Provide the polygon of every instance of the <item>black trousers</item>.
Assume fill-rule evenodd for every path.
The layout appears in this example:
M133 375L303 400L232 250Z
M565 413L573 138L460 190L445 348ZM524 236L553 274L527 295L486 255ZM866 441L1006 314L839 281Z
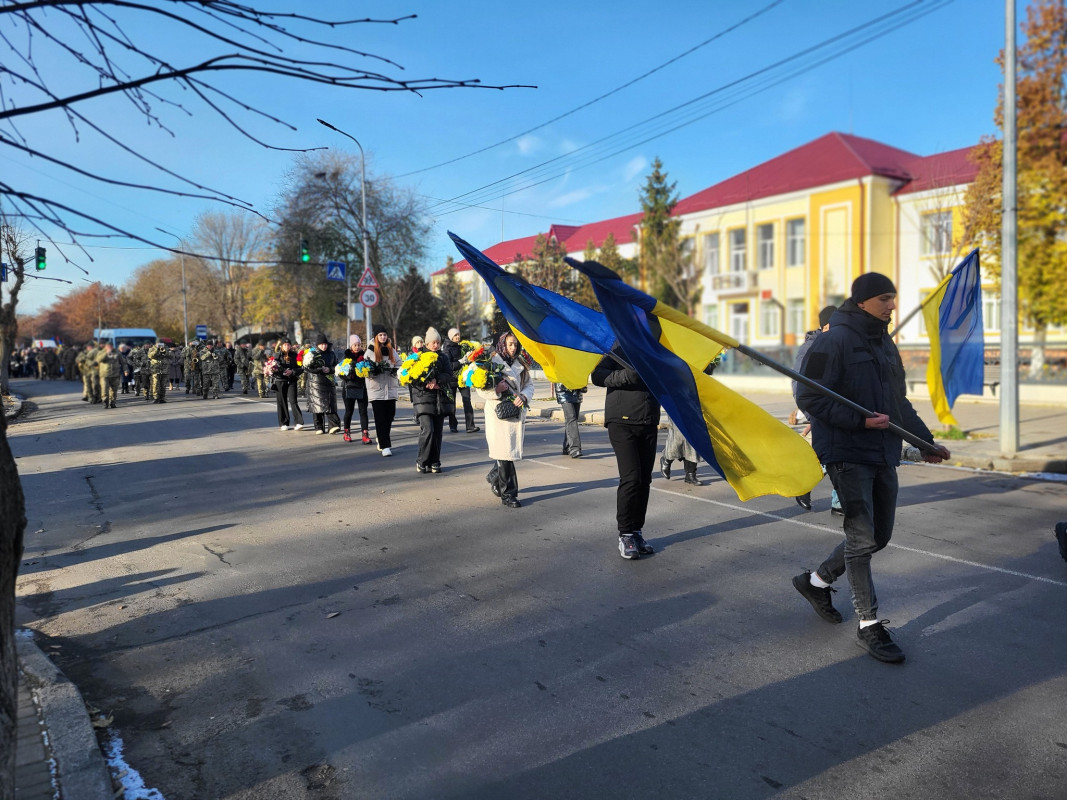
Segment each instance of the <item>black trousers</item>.
M616 457L619 471L619 486L617 492L617 526L619 534L643 531L653 470L656 459L658 428L652 425L631 425L616 423L608 423L609 439Z
M343 422L343 430L350 430L352 417L357 403L359 412L360 430L369 430L368 403L365 395L361 398L357 398L343 397L345 411Z
M465 428L467 432L471 432L475 428L474 411L470 395L470 388L466 387L459 387L458 392L462 400L465 422ZM448 416L448 423L451 430L454 431L458 430L458 421L454 412Z
M372 400L371 404L373 411L377 445L380 449L391 448L391 429L396 409L396 400Z
M418 414L417 418L420 426L419 443L417 461L425 467L440 465L440 458L444 421L444 414Z
M516 498L518 493L517 474L514 461L496 460L488 475L489 483L497 487L502 498Z
M276 402L277 406L278 424L288 426L305 423L297 401L297 387L295 381L276 380ZM290 418L289 408L293 410Z

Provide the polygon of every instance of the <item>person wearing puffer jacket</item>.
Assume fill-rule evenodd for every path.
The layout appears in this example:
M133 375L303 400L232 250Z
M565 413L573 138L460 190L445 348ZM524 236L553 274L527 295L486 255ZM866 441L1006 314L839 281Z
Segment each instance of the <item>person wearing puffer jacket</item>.
M426 331L424 342L426 351L437 354L437 359L431 369L422 377L412 380L410 385L413 407L420 429L418 454L415 467L419 473L442 473L440 455L445 415L455 411L454 395L450 398L453 367L450 358L441 350L442 340L438 331L432 327Z
M366 377L367 396L372 406L378 450L387 457L392 455L391 440L391 428L395 415L399 384L396 372L401 363L399 356L392 344L384 326L378 324L374 329L375 338L364 354L364 359L378 367Z

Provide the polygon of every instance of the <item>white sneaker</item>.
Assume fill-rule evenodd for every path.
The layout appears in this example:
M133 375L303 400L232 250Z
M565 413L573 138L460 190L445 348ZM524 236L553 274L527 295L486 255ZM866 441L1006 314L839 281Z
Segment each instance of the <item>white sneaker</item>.
M329 434L333 434L337 433L341 430L339 426L333 426L329 428L328 432Z
M317 435L324 435L325 433L326 432L320 429L319 429L314 432Z
M293 430L298 431L302 430L305 426L303 424L299 424L295 426L294 425Z
M383 450L382 448L382 453L383 457L387 457L392 456L392 453L391 448L384 448Z
M286 431L291 430L291 428L285 425L281 425L283 426L280 426L280 431Z

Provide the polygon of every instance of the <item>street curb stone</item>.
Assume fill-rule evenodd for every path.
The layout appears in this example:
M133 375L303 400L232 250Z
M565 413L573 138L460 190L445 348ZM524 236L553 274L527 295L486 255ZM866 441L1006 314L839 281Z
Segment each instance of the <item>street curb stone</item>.
M16 644L19 661L27 683L33 688L48 737L49 747L56 762L60 789L59 796L71 800L110 800L114 795L111 778L89 718L83 699L78 690L29 637L18 636Z

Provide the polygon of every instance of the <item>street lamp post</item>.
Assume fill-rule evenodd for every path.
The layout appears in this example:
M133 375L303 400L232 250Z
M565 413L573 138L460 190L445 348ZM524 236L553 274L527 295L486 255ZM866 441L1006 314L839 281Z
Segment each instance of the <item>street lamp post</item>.
M364 275L369 268L368 233L366 215L366 203L365 186L366 182L365 167L365 156L363 148L356 138L318 117L317 121L324 126L354 141L361 152L361 220ZM347 285L347 301L348 313L346 314L348 327L346 335L350 335L352 298L351 271L349 266ZM367 346L373 338L371 328L372 313L371 308L364 306L365 334Z
M181 266L182 289L183 305L183 333L185 346L189 345L188 328L187 299L186 279L184 265L184 243L181 237L156 226L156 230L177 239L181 248L180 254Z

